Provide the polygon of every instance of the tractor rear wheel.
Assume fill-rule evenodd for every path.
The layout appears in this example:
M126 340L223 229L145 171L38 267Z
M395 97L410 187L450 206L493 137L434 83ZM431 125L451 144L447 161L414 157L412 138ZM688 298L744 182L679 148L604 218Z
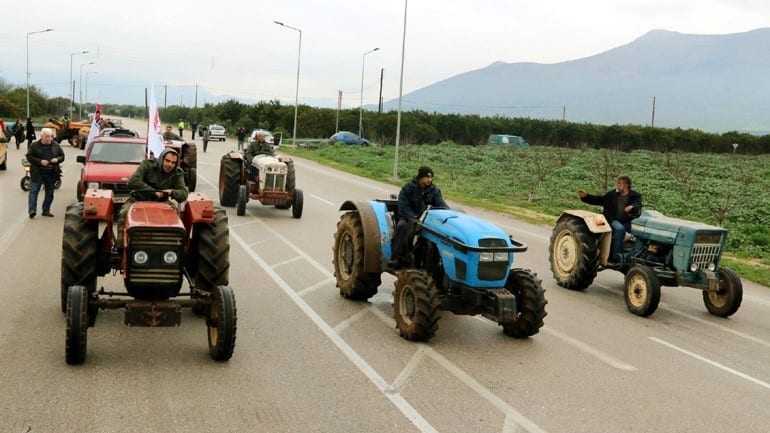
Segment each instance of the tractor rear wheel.
M213 360L221 362L229 360L232 356L235 345L237 325L237 311L234 294L231 288L226 286L219 286L214 294L213 301L211 304L207 322L209 353Z
M195 283L196 289L201 290L214 294L219 286L226 286L229 282L229 249L230 251L228 220L226 212L220 208L215 208L214 221L210 224L201 224L197 227L197 236L196 243L198 252L195 277ZM206 314L206 305L193 307L193 312L198 315Z
M559 285L568 289L581 291L590 286L597 274L599 259L599 241L600 237L592 233L583 221L577 218L562 218L554 228L549 245L549 259L554 279Z
M717 291L703 291L703 301L708 311L713 315L725 318L730 316L738 310L742 301L743 291L742 282L736 272L731 269L723 266L718 273L719 283L719 287Z
M227 154L222 157L220 164L219 181L219 198L221 206L231 207L236 205L241 176L241 168L242 164L240 160L232 158Z
M68 289L67 298L66 331L65 358L68 365L77 365L81 364L85 361L87 348L87 331L89 326L88 311L88 291L86 287L80 286L73 286Z
M625 291L624 296L627 307L630 312L639 316L646 317L654 313L659 304L661 295L660 284L657 274L650 267L643 265L634 265L627 273L625 277Z
M506 285L506 289L510 292L515 295L516 300L517 316L515 321L507 323L503 323L503 332L508 336L516 338L526 338L538 333L540 328L544 325L544 319L547 314L545 307L547 303L541 281L535 273L529 270L521 269L513 269L508 278Z
M433 279L427 272L419 270L407 270L399 272L395 286L393 307L396 326L400 334L404 339L412 341L427 341L433 336L438 328L440 297L439 291Z
M62 312L66 314L68 289L72 286L84 286L89 293L93 293L96 288L99 246L98 231L98 225L86 221L83 217L83 202L71 204L67 207L63 231L62 246L61 279L60 295Z
M238 190L238 194L236 208L236 214L239 216L244 216L246 212L246 206L249 200L249 196L248 191L246 185L240 185Z
M342 215L337 225L337 230L334 237L333 257L334 273L341 296L350 300L364 301L375 295L381 282L380 273L365 273L364 262L364 241L363 228L360 216L357 212L349 212Z
M294 192L292 202L292 215L295 219L299 219L302 217L304 202L303 191L297 188Z

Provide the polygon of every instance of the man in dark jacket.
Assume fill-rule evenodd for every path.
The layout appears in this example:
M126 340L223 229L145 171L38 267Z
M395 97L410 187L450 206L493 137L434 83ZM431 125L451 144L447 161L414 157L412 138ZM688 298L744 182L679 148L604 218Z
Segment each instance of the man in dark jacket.
M28 150L32 142L36 140L36 136L34 126L30 117L27 118L26 127L26 136L28 143Z
M412 241L415 233L417 221L428 206L439 208L449 208L443 199L440 189L432 184L433 170L424 166L419 168L416 177L402 188L398 197L398 220L392 242L392 257L391 266L395 268L406 266L411 262L410 256L412 247Z
M50 210L54 197L55 182L59 177L60 164L64 161L65 155L59 144L54 141L54 131L48 127L41 130L41 136L40 140L30 144L26 157L30 164L30 169L31 187L28 198L28 210L30 218L34 218L37 210L37 200L41 187L45 186L45 194L42 209L42 215L48 217L54 217Z
M599 205L603 207L603 214L612 227L612 244L610 256L610 262L622 263L623 244L626 233L631 230L631 221L640 216L642 208L642 198L641 194L631 189L632 185L631 179L627 176L619 176L616 182L616 189L612 190L601 196L588 195L583 189L578 191L579 198L585 203L593 205Z
M20 144L24 141L25 137L25 128L21 121L21 119L17 119L13 127L13 133L16 141L16 145L17 151L20 147Z

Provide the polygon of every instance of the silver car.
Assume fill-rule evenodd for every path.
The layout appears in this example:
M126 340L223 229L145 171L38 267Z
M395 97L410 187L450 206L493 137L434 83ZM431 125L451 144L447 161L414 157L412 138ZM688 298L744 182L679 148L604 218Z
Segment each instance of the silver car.
M214 124L208 125L209 136L209 140L214 141L212 140L225 141L226 139L226 131L224 127L220 125Z

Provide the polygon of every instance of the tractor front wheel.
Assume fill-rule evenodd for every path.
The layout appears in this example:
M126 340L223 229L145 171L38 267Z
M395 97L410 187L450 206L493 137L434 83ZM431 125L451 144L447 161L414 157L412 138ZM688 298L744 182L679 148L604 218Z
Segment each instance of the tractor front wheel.
M718 271L719 287L717 291L703 291L703 301L709 313L716 316L726 318L737 312L742 302L743 290L742 283L736 272L729 268L723 267Z
M73 365L77 365L81 364L85 361L87 348L87 331L89 326L88 309L88 291L86 287L80 286L73 286L68 289L67 297L66 332L65 357L67 364Z
M219 197L221 206L231 207L236 205L241 177L241 168L242 164L239 159L233 159L227 154L222 157L220 164L219 181Z
M434 281L427 272L419 270L407 270L399 272L395 286L393 307L396 326L400 334L404 339L412 341L427 341L433 336L438 328L440 297L439 291Z
M513 322L503 323L503 332L508 336L516 338L526 338L536 334L544 324L543 320L547 314L545 307L547 303L541 281L533 271L522 269L512 269L506 284L506 289L514 295L516 300L517 316Z
M551 237L549 249L549 259L553 276L557 284L568 289L581 291L590 286L597 274L599 254L599 237L590 231L585 223L580 219L572 217L570 218L562 218L555 227Z
M246 185L240 185L238 192L236 212L237 216L244 216L246 212L246 204L248 203L249 197L248 191Z
M659 280L653 269L647 266L641 265L636 265L631 268L626 275L625 280L625 299L628 310L634 314L644 317L649 316L654 313L659 304L661 293Z
M296 189L294 192L292 202L292 214L293 218L298 219L302 217L304 201L303 194L302 190Z
M337 230L334 236L333 258L334 272L341 297L353 300L364 301L375 295L381 282L380 273L365 273L364 260L364 239L362 222L359 214L355 212L350 212L343 214L337 225Z
M234 294L231 288L226 286L218 286L214 295L207 320L209 354L213 360L221 362L229 360L232 357L235 345L237 325L237 312Z

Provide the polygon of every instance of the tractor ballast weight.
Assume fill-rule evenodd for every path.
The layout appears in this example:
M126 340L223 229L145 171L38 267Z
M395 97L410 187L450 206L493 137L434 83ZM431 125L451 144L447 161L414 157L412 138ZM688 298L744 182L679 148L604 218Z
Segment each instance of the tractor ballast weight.
M344 212L338 224L333 251L335 275L341 296L354 300L365 300L376 295L383 271L397 276L393 310L401 336L409 340L427 340L435 334L440 309L458 314L473 315L479 314L502 325L505 333L510 336L521 338L536 334L543 323L546 302L540 280L530 271L512 268L515 254L527 251L526 245L515 241L500 228L484 220L449 209L428 209L418 221L412 262L405 268L394 269L390 267L392 256L391 244L397 219L398 206L395 200L374 200L370 201L345 201L339 209Z

